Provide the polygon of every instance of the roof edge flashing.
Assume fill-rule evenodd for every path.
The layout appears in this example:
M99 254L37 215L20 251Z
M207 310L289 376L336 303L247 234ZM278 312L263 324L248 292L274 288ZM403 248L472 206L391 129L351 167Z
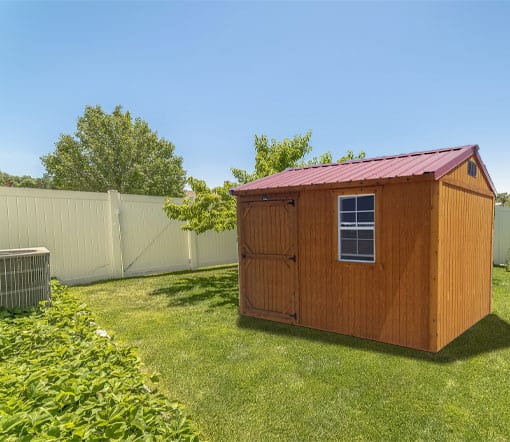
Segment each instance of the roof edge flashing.
M424 179L436 180L440 179L469 158L474 156L480 164L480 170L492 191L496 194L495 188L479 154L479 146L475 144L467 145L405 154L352 160L341 163L333 163L295 168L288 168L278 173L258 179L252 182L236 186L229 190L229 195L238 195L265 190L279 191L278 190L304 186L317 188L326 185L355 182L372 181L423 176Z
M459 152L456 156L446 163L439 168L433 171L434 172L435 180L438 180L444 176L448 173L454 168L472 155L478 151L476 149L477 145L473 145L468 149L467 147Z

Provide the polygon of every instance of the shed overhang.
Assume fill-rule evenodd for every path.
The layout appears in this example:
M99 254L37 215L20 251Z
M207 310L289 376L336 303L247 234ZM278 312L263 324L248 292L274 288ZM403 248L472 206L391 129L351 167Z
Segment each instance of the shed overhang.
M291 168L279 173L256 180L234 188L230 190L231 195L239 195L269 191L279 191L303 188L324 188L336 186L340 184L351 185L357 184L366 185L390 180L423 179L433 179L438 180L471 156L475 156L492 191L496 196L496 189L478 152L478 144L457 147L417 152L413 153L356 160L346 162L311 166L300 168Z

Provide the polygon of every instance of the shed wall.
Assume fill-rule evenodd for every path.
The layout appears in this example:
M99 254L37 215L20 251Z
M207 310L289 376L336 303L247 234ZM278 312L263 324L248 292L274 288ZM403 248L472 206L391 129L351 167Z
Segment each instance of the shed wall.
M364 185L346 183L335 188L320 188L301 187L296 195L297 219L297 262L296 318L292 322L300 325L436 352L489 313L491 308L492 236L494 196L479 164L477 177L467 175L467 160L438 181L427 175L404 180L380 181ZM375 263L338 261L338 195L375 194ZM278 199L279 192L259 194L240 196L239 203L251 200ZM281 279L281 287L292 285L275 274L276 279L256 278L259 284L275 284ZM263 231L266 218L255 223L249 228ZM243 241L244 227L240 218L240 245ZM246 295L246 287L241 286L241 298ZM243 266L239 266L242 280Z
M488 314L491 308L492 245L493 225L494 197L485 179L479 171L476 178L467 175L467 165L465 161L439 182L439 235L437 309L437 351Z
M429 349L430 314L429 310L430 226L431 181L416 181L377 186L321 191L303 190L300 195L298 211L299 227L299 301L300 309L298 321L301 325L422 349ZM337 197L341 194L372 193L376 193L376 264L338 262L337 235L338 218Z
M483 175L481 166L475 156L472 156L463 162L442 178L441 182L450 184L454 186L459 187L489 196L494 196L494 195L484 175ZM468 176L467 167L468 160L473 161L477 164L477 173L476 177Z

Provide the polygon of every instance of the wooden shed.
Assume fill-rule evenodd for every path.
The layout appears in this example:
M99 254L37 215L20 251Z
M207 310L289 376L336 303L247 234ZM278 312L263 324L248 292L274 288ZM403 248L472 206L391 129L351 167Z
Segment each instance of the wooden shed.
M240 313L245 315L346 334L428 351L436 352L488 314L491 308L492 244L495 188L479 155L477 145L466 146L292 169L242 185L230 190L237 198L240 298Z

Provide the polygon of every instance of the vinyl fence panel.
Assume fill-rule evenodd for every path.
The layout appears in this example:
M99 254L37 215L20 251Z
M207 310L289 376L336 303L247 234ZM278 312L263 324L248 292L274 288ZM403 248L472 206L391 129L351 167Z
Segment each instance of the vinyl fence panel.
M510 258L510 207L495 206L494 236L494 240L493 257L494 263L500 265L504 264L507 258Z
M52 190L9 188L0 187L0 217L1 221L0 236L0 249L32 247L45 246L50 252L50 263L52 275L68 282L106 279L112 277L111 252L111 241L107 220L105 216L108 206L108 195L99 193L60 191Z
M237 262L238 258L237 243L237 231L231 231L218 233L213 231L209 231L196 236L196 254L197 258L196 267L202 267Z
M50 250L51 274L67 283L80 283L113 278L196 268L202 266L237 262L236 232L215 233L211 231L199 236L182 230L179 222L169 220L162 209L164 197L122 195L115 191L100 193L0 187L0 249L4 249L42 246Z
M156 197L132 195L121 195L120 223L122 227L122 234L121 238L123 262L125 276L139 275L158 272L165 272L188 269L190 265L188 247L188 232L182 230L179 222L169 220L162 208L164 201L164 197Z

